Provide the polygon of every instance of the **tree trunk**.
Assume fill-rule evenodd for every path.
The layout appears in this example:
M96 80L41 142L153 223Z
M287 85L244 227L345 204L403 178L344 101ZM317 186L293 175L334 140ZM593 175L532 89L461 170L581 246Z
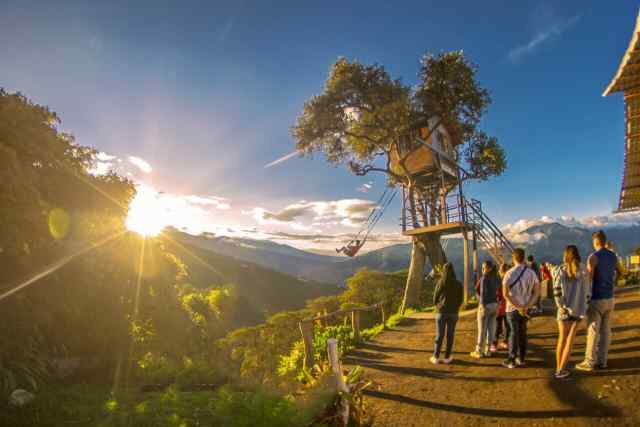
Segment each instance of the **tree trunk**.
M447 258L442 246L439 235L434 233L429 234L424 236L423 239L425 246L427 255L429 259L432 266L441 265L447 262Z
M424 280L424 270L427 257L429 258L432 266L444 264L447 259L441 244L439 235L432 233L418 237L414 236L412 243L411 260L403 300L400 313L404 313L409 308L416 308L420 305L419 296Z
M416 308L419 304L419 296L424 276L424 270L426 259L426 249L424 244L419 237L413 237L412 242L411 259L404 295L403 301L400 312L403 313L409 308Z

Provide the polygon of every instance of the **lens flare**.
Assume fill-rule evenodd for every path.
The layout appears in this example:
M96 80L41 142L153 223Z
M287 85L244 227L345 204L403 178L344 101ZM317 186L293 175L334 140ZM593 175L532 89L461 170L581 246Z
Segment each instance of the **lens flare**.
M57 240L63 239L68 233L70 226L70 217L68 213L64 210L59 208L55 208L49 212L48 219L48 224L49 230L52 236Z
M165 211L155 192L145 187L141 186L137 190L137 194L130 204L126 224L127 229L146 237L157 236L168 224L165 217Z

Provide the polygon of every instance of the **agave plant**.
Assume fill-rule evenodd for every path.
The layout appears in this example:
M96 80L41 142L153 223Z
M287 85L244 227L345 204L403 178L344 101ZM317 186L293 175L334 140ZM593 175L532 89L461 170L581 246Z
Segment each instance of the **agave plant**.
M355 426L359 427L372 425L372 416L367 412L363 392L372 382L362 379L363 370L359 365L349 370L343 372L342 377L347 386L348 391L338 391L330 401L323 411L314 421L313 426L317 424L331 426ZM314 365L313 368L303 370L306 381L307 388L331 387L335 393L336 387L337 379L328 361L323 363ZM342 415L342 409L346 403L349 408L349 415L346 425Z
M43 347L43 339L36 330L34 333L27 336L17 337L9 343L5 342L0 348L0 394L4 395L8 395L17 388L29 388L34 391L38 390L38 385L49 373L49 368L46 353L42 351Z

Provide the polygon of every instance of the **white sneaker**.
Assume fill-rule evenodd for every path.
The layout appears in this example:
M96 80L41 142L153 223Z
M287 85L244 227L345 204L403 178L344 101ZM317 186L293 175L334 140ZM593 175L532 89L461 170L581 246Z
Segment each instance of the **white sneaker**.
M442 363L446 364L450 364L453 360L453 357L447 357L449 358L444 358L442 362Z
M432 364L436 365L440 363L438 358L437 358L434 356L432 356L429 360Z

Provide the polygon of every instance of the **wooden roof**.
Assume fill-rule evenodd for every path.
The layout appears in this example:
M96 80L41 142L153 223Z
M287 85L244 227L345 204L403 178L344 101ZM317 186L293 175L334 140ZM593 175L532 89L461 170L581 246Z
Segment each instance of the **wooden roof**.
M615 75L604 92L603 97L615 92L631 90L635 88L640 88L640 13L637 18L634 30L628 47L623 57Z

